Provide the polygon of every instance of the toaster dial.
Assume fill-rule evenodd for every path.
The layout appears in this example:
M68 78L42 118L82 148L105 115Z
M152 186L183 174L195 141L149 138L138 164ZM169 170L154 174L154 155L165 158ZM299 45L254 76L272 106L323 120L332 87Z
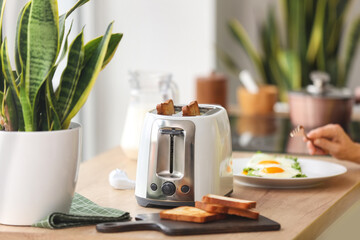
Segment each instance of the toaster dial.
M188 193L190 191L190 187L188 185L184 185L181 187L181 191L184 193Z
M156 191L158 187L157 188L157 184L153 183L150 185L150 187L152 191Z
M162 186L162 188L161 188L164 195L169 196L173 195L176 191L176 187L174 183L170 182L165 182Z

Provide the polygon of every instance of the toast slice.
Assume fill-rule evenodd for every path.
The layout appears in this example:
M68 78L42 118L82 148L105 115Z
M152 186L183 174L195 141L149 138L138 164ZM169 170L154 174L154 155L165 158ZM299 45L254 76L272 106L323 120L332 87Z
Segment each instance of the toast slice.
M227 214L231 215L235 215L239 216L256 220L259 218L259 212L253 210L247 209L232 208L228 208Z
M219 204L205 203L207 202L197 201L195 203L195 207L211 213L220 213L227 214L228 210L228 207Z
M190 104L182 107L183 116L195 116L200 115L200 112L199 107L197 101L194 101L190 102Z
M162 115L170 115L175 114L174 104L172 99L169 99L163 103L157 104L156 108L157 110L157 114Z
M223 219L227 216L226 215L217 213L210 213L198 208L194 207L184 206L180 206L182 207L173 208L175 209L164 210L160 212L160 217L161 219L165 219L179 221L202 223L212 221Z
M220 213L224 214L235 215L239 216L256 220L259 218L259 213L256 211L248 209L244 209L227 207L222 205L203 202L201 202L197 201L195 204L196 207L211 213Z
M216 195L212 194L208 194L208 195L203 196L202 201L208 203L219 204L227 207L244 209L248 209L256 207L256 202L254 201L245 200Z

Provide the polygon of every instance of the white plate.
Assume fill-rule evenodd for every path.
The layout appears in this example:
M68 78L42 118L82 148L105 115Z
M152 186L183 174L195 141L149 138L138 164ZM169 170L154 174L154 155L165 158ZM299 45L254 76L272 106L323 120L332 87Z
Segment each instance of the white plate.
M247 176L242 173L244 167L245 169L250 158L238 158L233 160L234 183L249 186L255 187L272 188L301 188L312 187L320 184L327 180L345 173L347 172L347 168L342 165L324 161L308 159L303 159L299 158L298 161L300 164L303 173L308 176L305 178L285 178L281 179L275 178L259 177Z

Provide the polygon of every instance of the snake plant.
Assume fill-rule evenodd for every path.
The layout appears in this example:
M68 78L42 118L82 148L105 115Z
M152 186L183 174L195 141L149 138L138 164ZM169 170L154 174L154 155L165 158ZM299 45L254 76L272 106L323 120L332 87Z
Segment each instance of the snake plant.
M0 0L0 39L1 43L0 56L0 101L1 105L0 122L2 129L9 131L47 131L65 129L69 127L71 120L85 103L100 71L107 65L113 56L122 37L121 33L112 33L113 23L110 23L104 35L84 43L84 30L80 32L70 44L68 38L71 28L65 33L65 22L72 12L90 0L80 0L67 12L59 16L57 0L31 0L23 7L18 17L15 41L15 69L12 69L9 56L7 38L3 38L1 29L6 0ZM56 90L53 86L54 74L58 69L59 63L67 57L67 64L61 75L60 83Z
M351 23L348 31L343 36L346 14L350 7L351 0L281 0L283 12L283 20L285 24L285 39L281 39L280 28L275 19L274 9L270 8L266 19L261 25L259 31L260 35L261 49L260 51L253 45L244 28L236 19L230 20L228 24L232 34L248 55L255 66L259 77L267 84L274 84L278 86L283 100L286 99L286 90L297 90L309 84L309 73L314 70L321 70L329 73L331 77L331 83L336 86L342 87L346 84L349 74L360 39L360 15ZM233 71L237 66L230 55L223 53L223 59ZM344 45L341 46L342 41Z

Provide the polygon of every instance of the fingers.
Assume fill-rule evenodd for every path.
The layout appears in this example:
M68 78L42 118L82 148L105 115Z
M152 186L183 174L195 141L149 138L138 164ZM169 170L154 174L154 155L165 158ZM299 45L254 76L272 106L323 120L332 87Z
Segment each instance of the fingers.
M307 143L307 147L310 155L327 155L328 153L328 152L322 149L315 146L314 145L311 141L308 141Z
M323 138L318 138L313 141L313 143L316 147L320 148L324 151L329 153L336 152L337 152L338 148L339 148L339 144L335 142L333 142L327 139Z
M328 124L328 125L321 127L317 128L313 130L308 133L308 137L312 139L323 138L327 138L332 139L340 135L344 132L340 125L336 124Z

